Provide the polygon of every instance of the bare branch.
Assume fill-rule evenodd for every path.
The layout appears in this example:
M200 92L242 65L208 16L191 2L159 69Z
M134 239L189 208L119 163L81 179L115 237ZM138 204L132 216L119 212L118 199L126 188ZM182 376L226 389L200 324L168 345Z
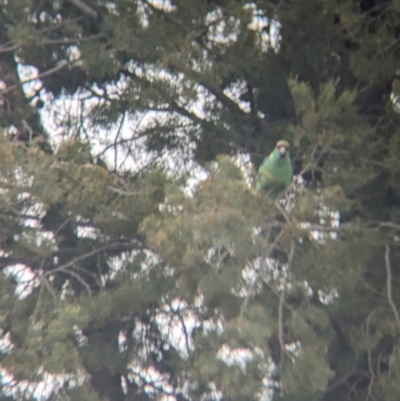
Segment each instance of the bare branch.
M129 196L136 196L140 193L137 191L125 191L115 187L109 186L108 187L111 191L122 195Z
M368 387L368 391L366 401L372 396L372 390L374 382L375 376L374 370L372 366L372 361L371 350L369 349L367 354L368 358L368 368L371 378L370 377L370 382ZM366 325L367 335L369 335L370 323L371 314L367 316Z
M245 116L249 114L242 109L241 109L239 105L225 94L222 89L219 88L206 81L196 73L193 71L189 71L191 72L187 72L190 77L191 74L194 80L195 80L202 86L206 89L223 105L233 113L240 116Z
M390 253L390 246L386 244L385 247L385 262L387 278L386 282L387 286L387 297L396 319L396 321L400 328L400 318L399 313L393 299L392 294L392 274L391 270Z
M86 37L77 37L71 38L51 39L47 39L44 41L44 45L48 45L67 44L73 44L85 42L104 37L104 33L100 33L98 34L93 35Z
M3 46L1 46L0 49L0 54L3 53L11 52L16 50L20 47L17 45L13 45L11 46L7 46L9 47Z
M370 223L376 225L375 230L379 230L381 228L392 228L398 230L400 230L400 224L398 224L391 222L380 221L378 222L374 222Z
M202 125L206 122L194 113L191 112L183 107L179 106L178 104L173 101L171 101L171 108L183 116L186 117L192 121L197 124Z
M285 301L285 291L287 278L293 259L295 249L295 245L294 241L292 241L288 257L288 269L287 273L283 275L283 279L282 288L279 299L278 312L278 336L281 349L281 356L280 360L282 361L283 354L285 351L285 346L283 338L283 309Z
M39 80L44 77L48 76L62 69L68 65L68 62L65 61L54 67L40 74L36 77L30 78L26 80L22 81L17 84L12 85L0 93L0 95L4 95L25 84L31 82L38 80Z
M97 11L90 7L81 0L69 0L69 2L79 9L86 15L91 18L96 20L99 18L99 14Z

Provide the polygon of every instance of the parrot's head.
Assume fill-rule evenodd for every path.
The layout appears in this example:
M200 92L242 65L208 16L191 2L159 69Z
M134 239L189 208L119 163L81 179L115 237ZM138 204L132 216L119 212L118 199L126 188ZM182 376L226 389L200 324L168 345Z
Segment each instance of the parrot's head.
M288 144L290 143L285 140L281 140L277 142L276 147L277 150L281 158L284 158L288 152L289 147L290 145Z

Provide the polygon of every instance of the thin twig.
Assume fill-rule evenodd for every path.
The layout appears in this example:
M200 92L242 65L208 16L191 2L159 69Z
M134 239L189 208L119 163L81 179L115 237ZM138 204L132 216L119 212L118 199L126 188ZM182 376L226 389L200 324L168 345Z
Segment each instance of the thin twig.
M289 272L292 262L294 254L295 246L294 240L292 241L289 253L288 260L288 268L287 273L283 275L283 279L282 288L279 299L278 312L278 336L281 349L281 362L283 359L283 354L285 350L285 346L283 338L283 309L285 301L285 293L287 277L290 272Z
M376 224L375 230L379 230L381 228L392 228L398 230L400 230L400 224L398 224L391 222L379 221L381 222L374 222L371 224Z
M44 273L44 277L53 275L55 273L60 272L64 273L69 274L74 277L84 285L87 289L90 295L91 291L87 283L76 273L70 269L67 268L72 267L83 272L84 273L91 276L96 280L95 275L84 269L79 267L77 264L79 261L84 260L101 252L109 251L113 249L112 243L107 245L103 246L96 249L74 258L68 262Z
M387 286L387 297L396 319L396 321L400 328L400 318L399 313L393 299L392 294L392 274L391 270L390 253L390 247L387 243L385 246L385 262L387 278L386 282Z
M2 46L0 48L0 54L3 53L11 52L17 50L19 47L19 45L13 45L8 47Z
M118 157L118 148L117 144L119 136L121 135L122 129L124 125L126 117L126 112L124 112L121 119L116 135L114 141L114 170L117 171Z
M371 350L369 349L367 354L368 360L368 369L371 376L369 385L368 386L368 392L367 394L366 401L372 396L372 390L374 382L375 376L374 370L372 365L372 361ZM366 321L366 325L367 335L369 335L370 322L371 314L369 314Z
M259 277L259 273L255 278L253 282L248 290L248 292L241 306L240 311L239 318L242 318L245 308L246 308L251 296L253 296L255 286ZM283 231L281 231L276 237L271 245L265 255L263 255L263 258L267 259L275 248L282 236L283 235Z
M36 77L30 78L26 80L22 81L17 84L12 85L4 90L0 92L0 96L6 94L19 87L27 83L35 81L50 75L62 69L68 65L68 62L64 61L58 65L40 74Z
M79 9L86 15L91 18L96 20L99 16L98 12L90 7L81 0L69 0L69 2Z
M118 188L112 187L113 186L108 186L108 187L111 191L122 195L129 196L137 196L139 193L139 191L125 191Z

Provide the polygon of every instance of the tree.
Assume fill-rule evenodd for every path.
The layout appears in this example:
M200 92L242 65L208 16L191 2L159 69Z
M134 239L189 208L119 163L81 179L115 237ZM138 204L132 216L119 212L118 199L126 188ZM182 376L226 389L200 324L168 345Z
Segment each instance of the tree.
M398 291L399 165L398 117L390 101L393 79L398 66L399 5L393 1L296 1L179 0L168 2L141 0L104 2L92 0L46 1L15 0L1 3L1 30L0 65L3 84L1 122L1 274L2 395L14 399L38 397L31 385L50 373L54 379L45 395L51 399L151 399L170 396L179 400L212 398L297 400L398 400L398 345L400 324ZM303 189L280 201L255 195L235 161L248 155L255 168L281 137L291 141L296 173L304 179ZM181 189L197 166L205 168L209 175L190 196ZM40 82L29 92L18 67L35 66ZM50 106L53 127L42 118ZM55 145L56 132L62 131L63 140ZM75 106L61 110L62 101Z

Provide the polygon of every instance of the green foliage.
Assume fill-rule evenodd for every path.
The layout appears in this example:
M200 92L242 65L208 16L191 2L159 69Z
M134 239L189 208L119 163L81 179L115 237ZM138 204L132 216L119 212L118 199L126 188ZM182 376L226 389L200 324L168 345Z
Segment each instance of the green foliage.
M396 401L399 393L400 288L399 279L400 170L398 117L390 95L398 93L392 77L399 68L398 36L400 10L399 1L322 0L266 2L181 0L173 1L42 1L14 0L0 3L0 67L3 84L0 115L0 290L1 382L2 397L14 400L32 399L106 401L171 399L188 400L313 400ZM280 198L259 195L245 180L244 171L234 162L248 156L254 172L280 137L289 140L295 173L304 181ZM41 81L35 94L24 92L18 63L37 67ZM207 169L208 177L196 185L190 197L183 189L199 165ZM32 387L49 375L58 375L49 394L33 393ZM41 100L54 112L55 127L44 130ZM61 105L66 93L74 98L63 114ZM150 162L139 163L147 150ZM106 149L99 155L99 144Z

